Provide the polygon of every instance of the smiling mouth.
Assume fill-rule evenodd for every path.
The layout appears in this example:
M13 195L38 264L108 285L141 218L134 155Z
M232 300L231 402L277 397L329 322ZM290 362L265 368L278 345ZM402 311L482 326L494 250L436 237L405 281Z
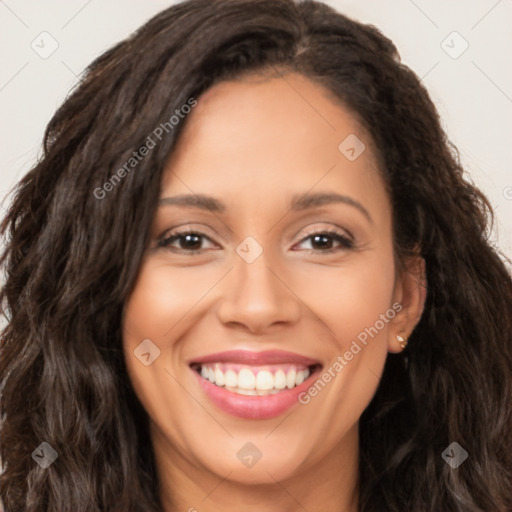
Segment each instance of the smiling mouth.
M322 369L322 365L319 361L300 354L281 350L253 351L243 350L231 350L200 356L187 362L197 379L200 387L208 399L218 408L229 415L250 420L263 420L277 417L299 404L298 396L307 389Z
M296 364L291 363L285 364L252 365L221 362L212 363L193 363L189 366L203 378L216 386L240 395L253 396L262 396L278 394L284 391L293 389L301 384L320 369L321 365L317 364L310 365Z

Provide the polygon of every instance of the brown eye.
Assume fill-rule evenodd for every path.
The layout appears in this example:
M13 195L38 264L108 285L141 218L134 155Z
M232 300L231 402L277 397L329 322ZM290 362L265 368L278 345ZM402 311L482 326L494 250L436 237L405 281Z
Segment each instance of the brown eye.
M302 239L300 243L310 240L311 247L305 250L316 252L321 252L328 253L338 251L336 250L350 249L354 247L353 241L343 234L336 231L331 231L321 231L313 233ZM337 242L338 246L334 247Z
M205 239L211 242L207 236L201 233L192 231L184 231L180 232L175 232L158 241L158 247L165 248L179 252L197 253L205 249L202 245Z

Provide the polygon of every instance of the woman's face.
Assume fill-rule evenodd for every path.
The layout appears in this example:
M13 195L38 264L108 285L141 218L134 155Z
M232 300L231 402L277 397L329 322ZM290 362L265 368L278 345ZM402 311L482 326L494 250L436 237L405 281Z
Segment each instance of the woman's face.
M221 83L206 91L190 114L163 178L159 206L151 231L151 243L144 257L134 289L126 305L123 328L125 357L133 387L150 418L155 453L170 473L176 464L190 474L210 473L248 484L281 481L311 469L357 458L358 421L377 388L388 351L399 351L396 335L412 331L407 279L396 272L393 255L391 209L370 139L352 115L329 97L326 90L301 76L290 74L266 80L248 79Z

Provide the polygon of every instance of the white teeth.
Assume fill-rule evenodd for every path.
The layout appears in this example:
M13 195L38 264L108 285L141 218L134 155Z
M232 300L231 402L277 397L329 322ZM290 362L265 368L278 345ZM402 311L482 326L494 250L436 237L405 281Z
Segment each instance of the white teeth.
M225 378L225 386L227 387L231 387L235 388L238 387L238 376L233 370L229 369L230 370L227 370L224 376Z
M283 370L279 370L275 373L274 378L274 387L279 390L284 389L286 386L286 375Z
M296 371L295 369L291 369L288 373L287 371L286 382L286 384L289 389L292 389L294 386L295 388L296 375Z
M263 391L270 390L274 388L274 378L271 372L266 370L263 370L258 372L256 379L256 389Z
M258 396L277 393L286 388L291 389L301 384L310 376L310 369L300 369L292 367L286 371L282 368L272 371L269 369L262 369L258 371L256 368L241 368L238 372L231 368L222 370L223 365L220 363L210 364L201 365L199 375L220 387L224 387L229 390L240 394L252 396Z
M239 372L238 379L238 388L249 390L254 390L255 388L256 380L254 374L251 370L247 369L243 369Z
M215 381L216 385L221 386L223 386L225 383L225 379L224 375L218 366L217 366L215 370Z

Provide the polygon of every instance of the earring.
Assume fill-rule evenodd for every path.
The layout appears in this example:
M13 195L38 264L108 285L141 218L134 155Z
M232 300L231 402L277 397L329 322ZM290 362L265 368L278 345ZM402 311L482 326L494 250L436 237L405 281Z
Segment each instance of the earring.
M402 337L401 335L397 335L396 337L403 351L406 347L408 342L407 338Z

